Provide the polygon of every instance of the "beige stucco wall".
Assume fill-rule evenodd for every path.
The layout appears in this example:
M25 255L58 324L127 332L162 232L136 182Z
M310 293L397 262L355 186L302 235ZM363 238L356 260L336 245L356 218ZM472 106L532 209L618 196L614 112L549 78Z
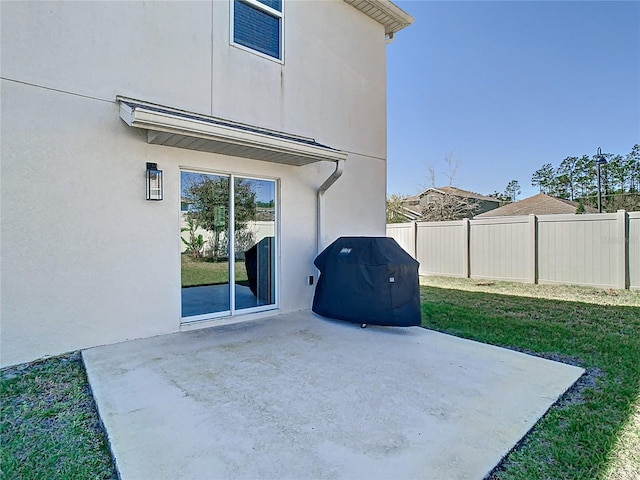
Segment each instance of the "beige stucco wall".
M344 174L326 194L326 233L328 242L340 235L384 235L385 157L385 56L383 27L342 1L286 2L284 65L230 46L228 2L1 2L2 67L2 219L1 364L6 365L91 346L175 331L180 329L180 168L262 177L277 180L280 221L280 312L309 308L314 288L306 284L307 277L316 273L312 263L316 253L316 189L335 168L331 161L298 167L147 144L144 131L128 127L118 116L117 94L316 138L319 142L350 152ZM155 162L164 172L164 201L144 201L144 163Z

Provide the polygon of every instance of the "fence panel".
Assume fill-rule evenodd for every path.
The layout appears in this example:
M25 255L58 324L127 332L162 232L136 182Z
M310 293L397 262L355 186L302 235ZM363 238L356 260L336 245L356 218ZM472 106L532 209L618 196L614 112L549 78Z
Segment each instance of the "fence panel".
M631 289L640 289L640 212L629 212L628 233L629 240L628 245L629 263L628 267L629 281L629 285Z
M415 224L411 222L409 223L403 223L387 224L386 229L386 236L395 239L398 244L413 257L416 258L416 245Z
M618 288L618 257L619 246L617 214L593 214L589 215L544 215L538 217L538 283L552 283L575 284L614 288Z
M465 221L423 222L417 223L416 246L416 259L420 262L419 275L440 275L467 276L467 257L468 248Z
M526 216L479 219L471 221L470 242L470 277L475 278L484 278L523 282L534 282L535 278L531 274L534 267L534 241L532 227L535 228L534 218Z
M640 212L626 212L622 210L611 214L525 216L453 221L392 224L387 226L387 235L393 238L420 262L419 274L424 275L444 275L538 283L578 284L603 288L625 288L640 289Z

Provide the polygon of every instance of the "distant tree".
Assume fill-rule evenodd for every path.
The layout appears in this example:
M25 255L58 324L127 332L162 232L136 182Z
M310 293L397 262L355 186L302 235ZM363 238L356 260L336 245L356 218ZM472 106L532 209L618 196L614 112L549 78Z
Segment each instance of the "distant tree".
M625 164L628 171L629 181L629 193L636 193L640 191L640 145L636 143L633 147L631 151L625 158Z
M444 161L447 166L446 172L444 172L448 179L448 185L452 186L455 180L460 164L460 160L452 154L446 154Z
M465 218L471 218L479 208L479 204L472 199L462 197L447 193L433 195L433 200L426 203L422 208L422 215L421 219L425 221L436 221L459 220Z
M620 155L615 155L610 160L606 166L607 173L609 174L610 186L613 192L620 193L626 192L626 184L628 179L627 170L627 166L625 163L624 158Z
M597 177L596 156L581 155L581 157L573 156L566 157L555 170L550 163L545 164L532 175L531 182L533 186L538 186L541 192L563 198L575 200L584 205L593 207L597 206ZM640 210L640 145L636 144L632 148L630 153L625 156L619 154L605 153L607 164L600 166L601 188L603 203L603 210L612 212L618 209L635 210Z
M184 200L188 206L187 221L192 221L211 234L211 244L212 254L214 258L226 257L227 253L226 245L228 240L229 222L228 208L229 202L229 179L225 177L202 176L194 177L183 193ZM255 219L256 213L256 193L252 181L248 179L237 179L234 188L235 196L234 201L235 217L234 226L236 239L242 239L247 243L252 233L246 226L249 221Z
M570 199L571 194L571 190L570 186L571 182L570 178L567 175L561 174L555 177L552 184L552 188L550 194L557 197L565 199Z
M510 199L510 201L515 202L517 198L517 197L521 192L521 188L517 180L511 180L508 184L505 189L504 195Z
M431 195L427 202L422 204L421 211L421 220L426 221L437 221L456 220L473 217L479 206L475 200L458 196L447 190L440 190ZM447 186L452 187L455 181L456 176L460 166L460 161L452 154L447 154L444 159L445 170L441 172L447 179ZM434 165L429 165L427 169L428 173L429 187L437 190L436 181L437 174Z
M181 232L188 232L188 240L182 237L180 238L186 247L186 252L193 256L196 260L202 258L202 250L204 246L204 239L202 234L196 234L199 227L196 221L192 216L187 215L187 227L181 228Z
M453 186L455 181L456 176L460 166L460 160L450 153L445 156L443 161L445 166L443 171L439 172L447 178L447 186ZM428 183L426 188L438 186L436 181L437 175L436 170L433 164L429 164L427 167Z
M576 163L576 173L574 181L575 185L575 196L579 198L583 198L594 193L596 188L595 180L596 176L596 169L595 158L591 158L584 154Z
M504 192L500 192L493 190L495 191L487 195L486 196L494 198L500 201L500 206L502 206L511 202L510 198L503 193Z
M538 186L540 193L550 194L554 181L555 176L555 172L553 166L549 163L545 164L532 175L531 182L532 186Z
M622 209L629 211L640 211L640 193L612 193L610 194L604 194L602 200L604 211L613 212Z
M603 197L602 202L604 211L613 212L622 209L629 211L640 211L640 194L637 187L640 182L640 146L634 145L630 153L625 156L610 154L605 155L607 159L608 163L602 167L601 173L603 189Z
M561 163L556 172L558 177L562 177L562 181L561 183L565 190L565 195L571 200L575 199L576 182L579 175L578 172L579 157L571 157L566 157Z
M407 218L402 213L404 206L403 204L406 198L404 196L397 194L392 194L387 196L386 201L386 224L395 223L399 223L406 222Z

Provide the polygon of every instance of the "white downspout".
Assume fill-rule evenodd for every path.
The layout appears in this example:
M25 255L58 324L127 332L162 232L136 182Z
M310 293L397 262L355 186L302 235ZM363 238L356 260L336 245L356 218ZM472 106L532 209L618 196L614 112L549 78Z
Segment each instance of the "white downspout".
M317 253L319 254L324 247L325 208L324 207L324 194L340 177L343 173L345 160L337 160L335 170L318 189L317 194Z

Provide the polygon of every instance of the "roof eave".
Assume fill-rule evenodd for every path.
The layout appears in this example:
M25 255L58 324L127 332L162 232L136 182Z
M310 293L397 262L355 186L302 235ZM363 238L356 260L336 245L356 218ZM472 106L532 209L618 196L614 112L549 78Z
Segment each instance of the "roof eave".
M343 0L359 10L374 20L385 26L385 35L390 35L396 33L412 24L415 20L414 18L389 0Z

